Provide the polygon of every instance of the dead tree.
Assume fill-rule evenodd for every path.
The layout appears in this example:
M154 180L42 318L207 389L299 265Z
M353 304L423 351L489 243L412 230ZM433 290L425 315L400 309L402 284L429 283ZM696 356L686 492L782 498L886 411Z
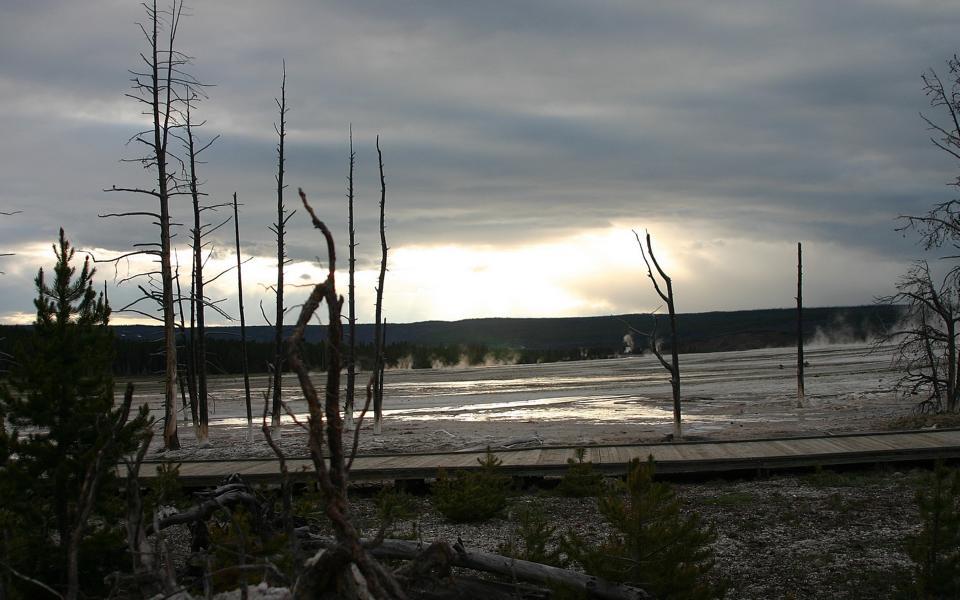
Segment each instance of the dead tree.
M118 261L133 255L144 254L154 256L159 263L159 271L137 274L149 278L148 286L140 285L143 296L121 309L158 318L135 307L142 299L157 301L162 315L165 363L164 376L164 446L167 450L180 448L175 411L177 373L173 279L171 261L171 228L170 197L185 193L178 184L170 161L180 162L168 147L172 131L179 126L179 110L183 101L175 90L188 86L196 88L203 85L184 71L191 58L174 47L184 3L173 0L168 10L159 12L155 1L144 5L148 19L148 25L138 24L148 44L147 51L140 54L144 68L131 70L133 91L125 95L144 105L144 113L151 119L151 128L134 135L131 140L147 147L146 155L130 160L156 171L155 188L113 187L106 191L119 191L145 195L158 202L158 212L140 211L107 214L102 216L145 216L154 219L159 227L160 239L158 243L134 244L138 249L109 260ZM158 287L155 280L158 275L160 280Z
M355 294L355 250L357 245L355 241L354 208L354 179L355 153L353 147L352 124L349 131L349 149L348 200L349 259L348 274L349 278L348 291L348 319L349 335L346 395L344 405L345 425L349 430L354 428L353 412L354 408L356 380L356 327Z
M387 256L388 248L385 235L385 208L386 190L382 154L379 144L379 135L376 139L381 190L379 225L381 248L381 259L378 283L376 290L375 323L375 348L374 371L376 382L374 386L374 433L379 434L382 429L383 375L385 358L384 353L384 331L382 309L384 281L387 268Z
M196 375L198 419L196 430L198 443L201 447L207 445L209 440L209 420L205 333L205 319L206 297L204 293L204 262L203 257L204 237L219 226L213 227L202 222L201 213L214 207L201 205L200 199L204 194L200 190L197 169L201 154L211 146L220 136L216 136L202 146L198 145L194 131L205 123L195 124L192 119L192 107L198 96L188 87L185 91L184 112L184 133L180 138L184 144L187 159L185 167L185 177L192 201L193 218L192 237L192 281L190 302L191 310L191 346L192 372Z
M797 346L798 350L797 363L797 408L802 408L805 399L804 380L804 355L803 332L802 285L802 243L798 241L797 248L797 294L796 298L797 306Z
M960 406L960 391L958 381L958 324L960 320L960 292L953 277L949 274L936 281L926 261L919 261L898 281L896 294L880 299L882 303L906 305L906 311L898 326L889 331L881 341L896 344L895 361L903 373L896 387L907 397L919 396L918 408L922 413L956 412Z
M960 163L960 57L955 56L947 62L949 79L946 85L933 68L922 75L924 93L930 98L931 107L944 110L946 114L946 125L942 125L933 119L921 114L923 120L932 134L930 140L933 145ZM920 216L905 215L900 217L905 223L899 230L911 229L917 231L921 236L921 243L926 251L948 245L960 252L960 201L952 200L936 204L926 215ZM960 175L948 184L960 189ZM951 273L956 275L960 265L952 267ZM956 256L945 257L954 260L960 257Z
M178 368L178 378L184 411L187 412L187 401L185 396L189 394L189 412L192 426L196 429L198 425L198 414L196 380L193 370L195 362L194 347L192 340L194 333L194 327L193 313L191 308L191 318L190 329L186 329L183 297L179 273L179 261L175 254L177 261L175 265L174 276L176 287L176 296L179 315L179 327L182 344L182 351L178 351L178 355L186 357L183 370ZM186 377L182 372L186 370Z
M654 315L654 326L650 346L651 350L670 375L672 388L674 425L673 439L677 441L682 440L680 381L676 316L672 280L664 271L659 264L653 252L650 233L646 232L646 252L644 245L636 231L634 231L650 279L657 294L667 306L670 323L671 362L667 362L660 351L659 342L656 335L656 315ZM663 283L663 288L651 269L651 261Z
M324 223L317 218L307 201L305 194L300 190L300 198L314 225L322 234L326 243L329 264L327 278L316 285L302 307L294 329L287 343L289 365L296 375L308 406L309 450L316 473L318 485L324 497L326 514L333 528L336 542L333 547L320 552L307 562L308 569L294 594L303 597L316 597L325 591L335 591L339 597L359 597L362 589L370 598L405 598L404 593L391 572L372 556L351 520L347 492L350 459L346 457L339 396L342 361L342 333L341 312L343 299L337 293L335 283L336 254L332 235ZM328 320L327 333L328 352L326 386L322 400L300 355L300 351L306 327L322 303L327 303Z
M248 441L252 441L253 434L251 397L249 373L243 298L242 269L239 229L237 195L234 191L233 200L237 269L237 282L238 306L240 322L241 356L244 384L248 432Z
M288 111L285 96L286 73L284 61L281 88L281 98L275 100L279 110L279 126L275 125L275 130L278 136L277 152L278 160L276 180L277 188L277 222L270 228L277 236L277 282L275 292L276 302L273 377L273 398L271 422L275 438L279 440L281 435L282 387L282 377L284 358L283 338L284 302L284 267L289 262L286 255L284 236L286 224L296 211L287 213L283 197L284 188L285 156L286 115Z
M899 231L912 230L920 235L920 243L925 251L936 251L943 267L937 270L946 274L934 276L927 261L917 261L897 284L897 294L880 300L907 304L907 317L896 331L901 334L898 338L898 359L907 371L899 386L907 393L927 395L918 405L922 410L953 411L958 410L957 383L958 348L955 337L960 275L960 200L952 200L935 204L925 215L902 215ZM933 145L960 162L960 59L955 55L947 63L949 78L946 82L932 69L922 75L923 88L933 108L945 111L945 124L920 114L932 134L930 140ZM960 188L960 175L948 185Z

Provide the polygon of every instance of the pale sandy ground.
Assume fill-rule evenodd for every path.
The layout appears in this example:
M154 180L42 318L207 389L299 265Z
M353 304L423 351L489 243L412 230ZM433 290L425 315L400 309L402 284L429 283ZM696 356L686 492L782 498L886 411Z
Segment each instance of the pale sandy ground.
M428 370L391 370L386 373L383 434L372 435L372 410L362 428L360 447L363 452L405 452L541 445L569 445L660 441L672 431L672 402L668 377L652 356L534 365L510 365ZM816 346L807 349L806 400L804 408L796 408L796 349L780 348L681 356L684 436L689 439L734 439L877 430L892 418L910 414L913 404L897 397L891 388L897 379L889 350L877 351L869 344ZM253 378L254 436L248 441L241 377L219 377L212 380L211 448L198 448L190 423L179 422L180 451L166 453L166 459L219 458L271 455L259 429L266 378ZM287 416L280 440L289 456L306 455L305 433ZM293 375L284 378L285 395L293 412L301 415L307 410ZM139 382L137 402L148 401L160 417L158 382ZM322 386L323 373L316 373L317 386Z

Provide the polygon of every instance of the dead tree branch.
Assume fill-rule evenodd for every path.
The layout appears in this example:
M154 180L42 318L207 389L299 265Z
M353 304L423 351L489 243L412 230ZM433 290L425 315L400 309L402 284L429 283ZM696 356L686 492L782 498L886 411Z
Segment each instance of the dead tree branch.
M326 502L325 512L335 532L336 546L325 557L319 555L308 561L305 576L308 582L299 593L318 595L322 590L317 587L328 587L333 583L321 571L333 557L338 557L336 569L326 573L335 573L335 579L351 578L348 588L356 591L356 584L362 583L371 598L404 598L405 594L390 572L379 563L362 543L359 532L351 521L347 492L348 473L342 436L343 428L339 398L340 383L342 326L341 320L342 298L336 294L335 277L336 254L333 237L326 225L317 218L304 193L300 190L301 200L314 225L321 233L326 243L329 260L328 273L324 281L317 284L302 307L293 332L287 342L288 362L297 377L309 408L309 449L317 475L317 482ZM327 341L328 351L326 387L322 403L300 354L300 349L306 328L323 301L328 305Z

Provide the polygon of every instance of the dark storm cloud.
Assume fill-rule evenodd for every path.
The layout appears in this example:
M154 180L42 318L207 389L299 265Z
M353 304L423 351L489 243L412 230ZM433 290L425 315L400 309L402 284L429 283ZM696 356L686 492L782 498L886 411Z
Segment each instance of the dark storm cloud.
M222 202L238 191L245 252L268 257L273 253L267 225L275 219L274 134L281 59L287 61L289 102L288 203L296 208L296 186L303 186L328 222L344 230L347 124L354 123L361 265L375 265L378 183L374 138L379 132L385 160L391 245L488 244L516 246L616 224L640 226L653 222L708 224L713 236L771 241L802 239L904 261L917 250L893 230L895 217L952 197L944 184L954 178L955 165L931 146L918 112L940 117L922 94L919 73L953 55L960 14L946 3L882 2L500 2L292 1L273 6L251 1L196 1L181 25L180 46L196 58L193 71L214 85L199 112L209 121L206 135L222 134L202 170L211 198ZM5 3L0 16L0 131L0 209L25 211L0 223L6 247L50 241L62 223L80 247L122 250L151 232L150 222L98 220L97 213L146 206L148 200L100 192L113 184L149 186L149 177L135 164L117 162L139 151L123 143L141 127L137 105L123 97L143 43L134 22L145 19L136 3L50 1ZM317 254L318 242L306 222L293 219L289 255L308 261ZM231 247L230 231L223 230L217 245Z

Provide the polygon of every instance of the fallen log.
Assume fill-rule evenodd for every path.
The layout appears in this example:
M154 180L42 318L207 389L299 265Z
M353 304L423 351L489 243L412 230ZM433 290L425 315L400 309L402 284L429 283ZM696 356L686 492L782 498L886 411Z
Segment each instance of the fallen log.
M655 600L653 595L641 589L612 582L569 570L481 551L467 551L458 544L452 547L445 542L435 542L425 549L419 542L391 539L385 539L381 544L370 549L371 554L378 559L416 560L425 552L447 555L452 566L495 574L514 580L544 585L563 585L586 593L592 597L607 600ZM336 542L331 538L311 537L310 542L319 546L333 546ZM444 552L438 552L438 546L445 546Z
M513 449L519 446L543 446L543 440L537 433L532 436L524 437L515 437L507 440L496 446L491 446L491 444L482 444L455 450L458 453L462 453L483 452L487 450L509 449Z
M162 516L158 520L158 526L160 530L179 524L187 524L195 522L205 522L218 510L224 508L231 508L238 505L245 505L252 514L257 515L261 504L251 491L249 487L243 484L230 484L203 495L207 496L204 500L186 510ZM151 535L155 529L151 526L147 526L147 535Z

